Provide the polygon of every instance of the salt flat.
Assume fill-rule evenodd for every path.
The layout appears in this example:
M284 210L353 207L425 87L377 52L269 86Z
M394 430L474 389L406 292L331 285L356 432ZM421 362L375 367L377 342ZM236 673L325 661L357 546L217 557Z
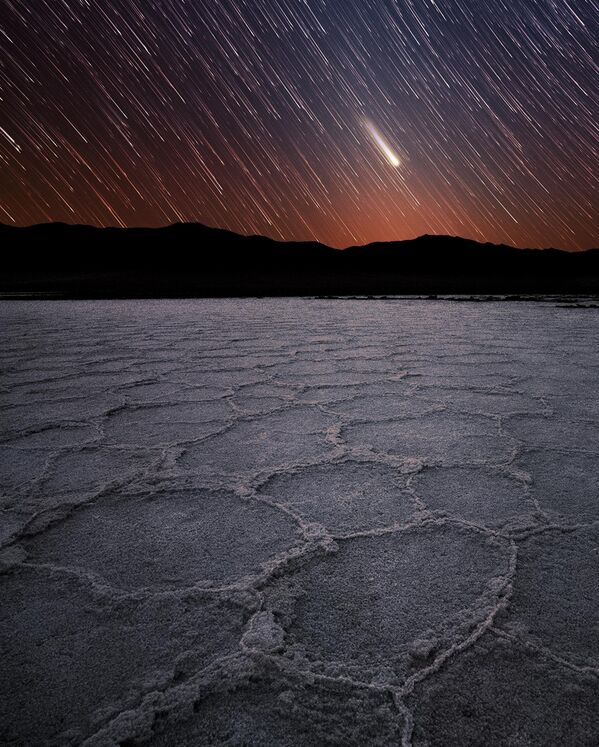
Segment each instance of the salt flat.
M8 745L360 745L597 745L599 736L599 310L560 307L556 302L457 303L453 301L272 299L114 302L1 302L0 391L0 743Z

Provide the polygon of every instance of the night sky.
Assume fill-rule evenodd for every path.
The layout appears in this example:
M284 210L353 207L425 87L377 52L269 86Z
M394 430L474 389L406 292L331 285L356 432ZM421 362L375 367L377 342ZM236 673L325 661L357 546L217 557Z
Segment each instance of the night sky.
M49 221L128 226L190 221L283 239L316 239L335 246L412 237L425 233L449 233L487 241L578 249L599 245L599 4L592 0L8 0L0 2L0 221L20 225Z

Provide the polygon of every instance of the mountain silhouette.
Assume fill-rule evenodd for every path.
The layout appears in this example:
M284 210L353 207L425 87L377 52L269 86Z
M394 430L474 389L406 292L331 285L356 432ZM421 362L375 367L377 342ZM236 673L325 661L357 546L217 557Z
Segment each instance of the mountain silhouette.
M571 253L554 249L519 249L504 245L484 244L458 237L425 235L412 240L368 244L339 250L316 242L281 242L261 236L245 236L195 223L181 223L162 228L100 228L59 223L52 223L20 228L0 224L0 243L3 248L0 275L0 293L4 295L52 295L71 298L246 296L267 295L372 295L462 293L470 294L563 293L599 293L599 249Z

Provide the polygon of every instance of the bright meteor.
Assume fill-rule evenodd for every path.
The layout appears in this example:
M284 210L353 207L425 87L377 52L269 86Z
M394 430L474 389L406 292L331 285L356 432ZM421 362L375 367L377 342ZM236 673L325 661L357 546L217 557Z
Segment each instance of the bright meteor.
M401 161L381 135L374 125L370 122L366 122L366 126L371 136L382 152L394 168L395 167L400 167Z

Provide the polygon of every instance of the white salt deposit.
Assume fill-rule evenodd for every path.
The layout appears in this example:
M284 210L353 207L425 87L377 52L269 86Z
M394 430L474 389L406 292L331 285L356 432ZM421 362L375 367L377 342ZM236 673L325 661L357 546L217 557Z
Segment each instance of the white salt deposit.
M364 745L597 744L599 731L599 370L599 318L593 309L560 308L551 302L466 304L440 301L274 299L122 302L1 302L0 307L0 744L36 745Z

